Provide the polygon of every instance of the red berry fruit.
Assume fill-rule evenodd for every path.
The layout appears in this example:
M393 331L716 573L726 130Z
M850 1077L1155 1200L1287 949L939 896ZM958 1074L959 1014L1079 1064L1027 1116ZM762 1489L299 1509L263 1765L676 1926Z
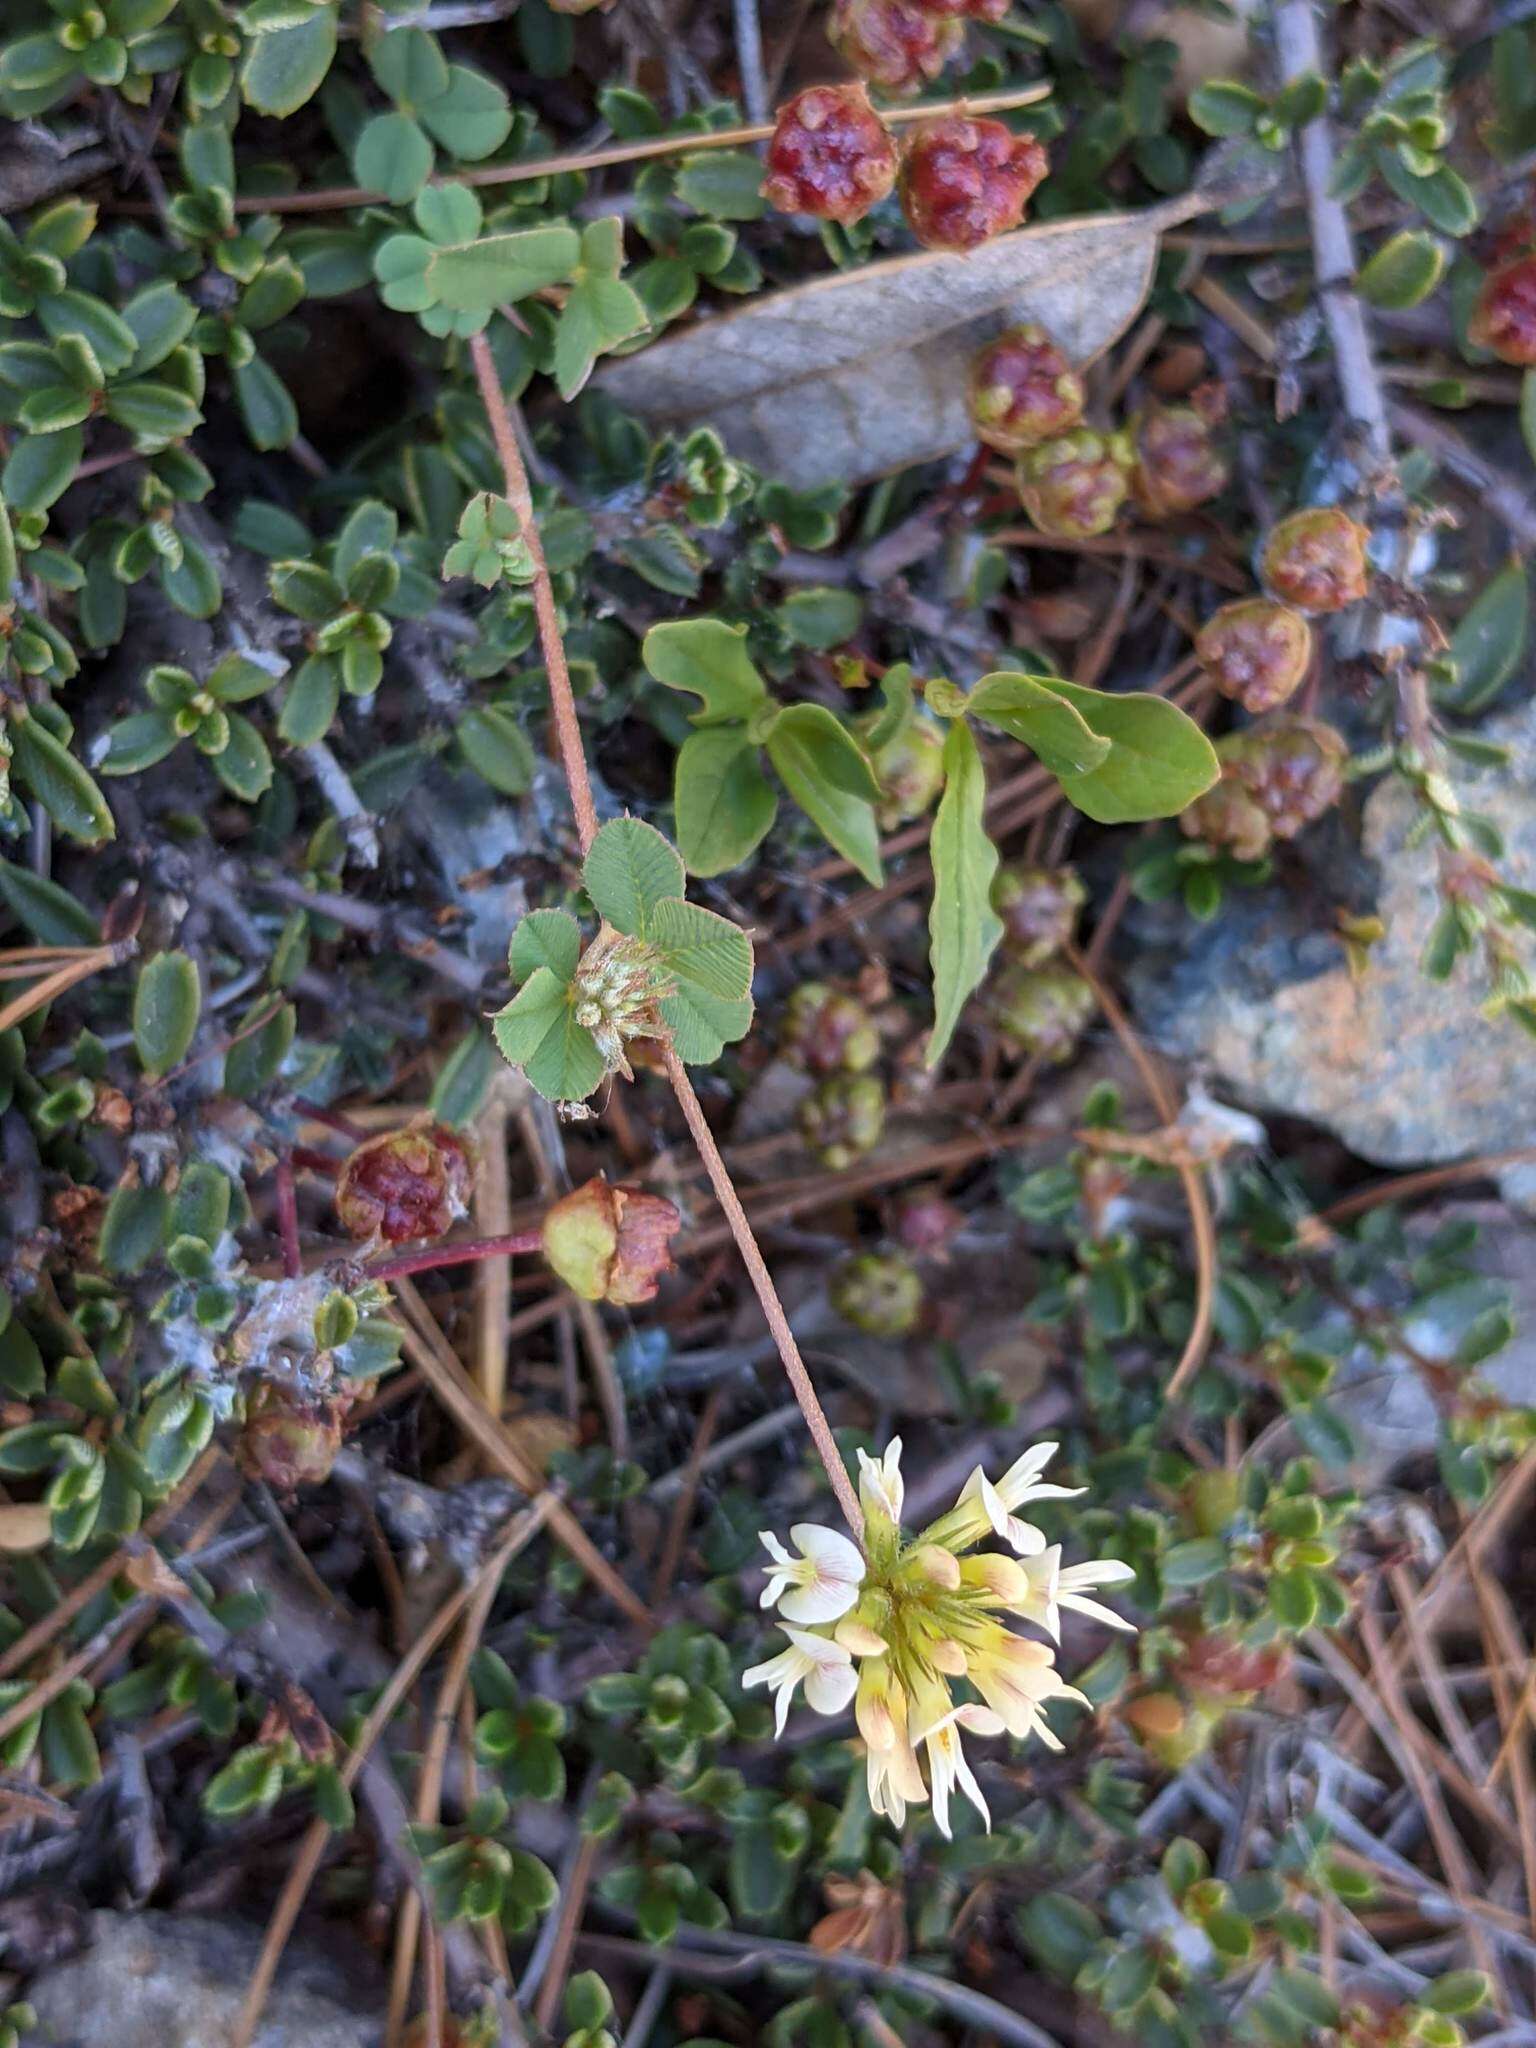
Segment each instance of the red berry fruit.
M438 1237L467 1213L474 1176L469 1155L462 1138L446 1126L424 1119L362 1143L345 1160L337 1185L336 1208L344 1230L359 1243L381 1237L388 1244Z
M674 1269L669 1243L682 1226L682 1214L671 1201L637 1188L610 1184L601 1173L555 1202L546 1212L540 1227L545 1259L562 1280L582 1299L630 1307L654 1299L662 1276Z
M959 49L965 35L961 22L926 10L914 0L835 0L828 38L853 70L868 82L893 95L910 96L939 74Z
M1536 365L1536 253L1525 253L1501 264L1486 276L1468 323L1468 339L1508 364L1524 367Z
M1010 456L1069 431L1081 422L1085 401L1084 381L1044 329L1033 323L1011 328L979 352L971 369L968 395L971 418L981 440Z
M1228 465L1219 450L1212 425L1199 409L1192 406L1153 407L1134 420L1131 430L1135 461L1130 484L1137 503L1150 518L1160 519L1192 511L1223 491L1230 475Z
M963 253L1020 224L1027 202L1048 171L1046 150L1034 137L1013 135L1000 121L955 115L920 124L905 143L900 175L901 201L915 236L925 248Z
M783 1049L791 1064L822 1076L837 1072L860 1073L872 1066L880 1054L880 1033L866 1006L855 996L838 991L825 982L810 982L796 986L785 1007Z
M767 153L763 195L776 209L852 225L893 190L898 162L890 133L870 103L866 88L860 84L810 86L780 107Z
M1200 630L1195 643L1197 658L1218 689L1255 716L1278 708L1295 693L1310 668L1314 636L1309 622L1299 613L1264 597L1234 601L1220 608Z
M1018 463L1017 478L1021 501L1032 522L1042 533L1065 539L1086 539L1105 533L1112 527L1128 492L1128 448L1121 436L1107 437L1084 426L1025 452Z
M1326 613L1341 610L1365 597L1368 585L1368 530L1338 507L1317 507L1293 513L1275 525L1264 550L1261 567L1264 579L1277 596L1307 612Z
M1341 734L1321 720L1286 716L1226 737L1217 743L1223 779L1181 814L1180 826L1187 836L1227 848L1240 860L1261 859L1273 839L1290 840L1332 807L1342 793L1348 748Z

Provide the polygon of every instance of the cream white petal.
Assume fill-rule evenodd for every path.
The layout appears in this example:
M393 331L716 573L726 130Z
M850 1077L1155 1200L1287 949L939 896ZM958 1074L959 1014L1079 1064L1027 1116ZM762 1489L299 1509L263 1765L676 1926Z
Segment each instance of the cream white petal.
M803 1555L815 1563L819 1575L836 1577L855 1587L862 1582L865 1571L865 1561L857 1546L845 1535L817 1524L801 1523L791 1527L791 1538Z
M804 1687L807 1704L817 1713L826 1716L840 1714L852 1700L858 1685L857 1675L850 1665L834 1665L817 1662L805 1678Z
M816 1579L790 1587L779 1602L779 1611L786 1620L802 1624L819 1624L837 1620L856 1604L859 1596L857 1587L839 1581Z
M1123 1631L1137 1632L1136 1624L1126 1619L1105 1605L1083 1595L1069 1592L1062 1592L1059 1596L1059 1605Z

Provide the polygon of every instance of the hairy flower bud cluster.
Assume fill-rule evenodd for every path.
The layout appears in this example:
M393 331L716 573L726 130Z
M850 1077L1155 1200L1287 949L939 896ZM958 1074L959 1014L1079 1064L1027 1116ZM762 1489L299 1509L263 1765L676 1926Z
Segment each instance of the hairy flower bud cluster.
M1113 1559L1063 1566L1060 1548L1017 1512L1037 1500L1073 1498L1080 1491L1041 1480L1056 1445L1035 1445L994 1482L978 1466L950 1511L910 1539L901 1528L904 1495L899 1438L876 1460L860 1452L860 1500L866 1523L864 1550L841 1533L804 1522L790 1529L792 1550L767 1531L761 1537L771 1559L761 1605L776 1608L789 1646L744 1674L745 1686L768 1685L775 1698L777 1731L782 1735L797 1687L813 1711L830 1717L852 1705L864 1744L870 1806L901 1827L909 1806L931 1802L936 1825L948 1837L953 1794L963 1792L990 1827L988 1805L962 1749L961 1734L1036 1736L1050 1748L1063 1748L1044 1711L1054 1699L1090 1703L1059 1675L1054 1656L1062 1610L1074 1610L1117 1629L1133 1626L1091 1596L1100 1587L1131 1580L1132 1568ZM1016 1634L1008 1620L1024 1620L1051 1639L1047 1643ZM1014 1554L978 1551L977 1546L995 1536Z
M606 927L581 957L573 984L573 1022L590 1032L609 1071L634 1079L625 1050L628 1041L638 1038L663 1038L666 1034L656 1005L671 990L659 973L658 956L647 942L637 937L622 935Z

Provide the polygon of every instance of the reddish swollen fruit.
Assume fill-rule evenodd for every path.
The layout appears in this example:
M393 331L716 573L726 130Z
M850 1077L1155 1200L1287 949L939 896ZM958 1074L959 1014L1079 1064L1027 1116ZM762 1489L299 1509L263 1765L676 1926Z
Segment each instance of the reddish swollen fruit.
M438 1237L467 1213L473 1178L472 1165L463 1140L447 1126L424 1119L367 1141L355 1149L343 1164L336 1192L337 1213L346 1232L361 1243L379 1238L390 1244Z
M1005 454L1015 454L1076 428L1082 417L1086 397L1082 378L1043 328L1032 323L1010 329L980 351L971 368L968 395L970 414L979 438Z
M1366 596L1368 530L1338 507L1317 507L1293 513L1275 526L1264 549L1261 566L1264 579L1277 596L1307 612L1324 613L1341 610Z
M893 190L897 165L895 144L861 84L810 86L780 107L767 153L763 195L777 210L850 224L858 221Z
M1044 147L1033 137L1013 135L1000 121L955 115L922 123L911 134L904 147L899 181L903 207L916 238L925 248L963 253L1020 224L1028 200L1047 173L1048 161Z
M1087 891L1073 869L1023 865L1000 868L991 890L991 905L1005 925L1004 944L1025 968L1041 967L1073 939L1078 912L1087 900Z
M1218 689L1255 716L1272 710L1287 702L1303 681L1312 660L1313 636L1310 624L1300 613L1264 597L1234 601L1220 608L1200 630L1195 643L1197 658Z
M1321 720L1290 716L1222 739L1216 749L1222 764L1222 780L1181 814L1180 825L1186 835L1229 850L1239 859L1260 859L1274 839L1289 840L1331 808L1342 792L1348 747L1339 732Z
M552 1269L580 1298L629 1307L654 1298L661 1276L673 1269L669 1243L683 1224L681 1213L670 1200L638 1189L611 1185L600 1174L554 1203L544 1216L541 1228L543 1252Z
M1087 539L1103 534L1112 527L1128 492L1128 447L1122 436L1105 436L1090 428L1082 427L1025 452L1016 467L1020 499L1033 524L1044 534L1065 539Z
M288 1498L300 1487L322 1484L329 1476L341 1446L343 1420L349 1403L345 1398L321 1395L310 1397L271 1383L258 1385L247 1398L244 1420L236 1446L236 1461L247 1476L265 1481L281 1497Z
M897 1254L862 1253L846 1261L835 1271L829 1286L829 1298L834 1309L855 1327L871 1336L894 1339L909 1335L918 1322L923 1302L923 1283L909 1260Z
M865 1005L857 997L838 991L822 981L799 984L787 1002L782 1047L791 1063L817 1074L859 1073L873 1065L880 1052L879 1030Z
M1089 982L1066 968L1028 969L1015 962L1004 968L991 994L991 1008L996 1024L1010 1051L1019 1056L1055 1063L1067 1061L1095 1012L1096 1000Z
M1221 493L1229 478L1229 468L1218 447L1211 421L1193 405L1151 408L1137 417L1130 429L1135 458L1130 481L1137 504L1151 518L1160 519L1191 511Z
M965 35L961 22L930 12L913 0L836 0L828 33L834 47L858 75L890 94L904 96L917 92L926 82L936 78L959 49Z
M1467 326L1469 339L1511 365L1526 367L1536 365L1536 253L1527 252L1500 264L1486 276Z

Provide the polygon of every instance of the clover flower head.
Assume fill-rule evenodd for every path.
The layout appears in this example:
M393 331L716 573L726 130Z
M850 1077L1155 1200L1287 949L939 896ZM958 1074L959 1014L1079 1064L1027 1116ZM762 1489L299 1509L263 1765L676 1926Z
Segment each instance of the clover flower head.
M1033 1446L994 1482L978 1467L952 1509L910 1538L902 1530L901 1444L895 1439L879 1459L860 1453L859 1490L865 1517L864 1551L836 1532L803 1523L790 1530L796 1556L768 1532L761 1536L771 1558L762 1605L778 1607L791 1647L745 1673L744 1684L772 1687L780 1733L797 1685L814 1711L833 1715L851 1704L865 1749L870 1807L900 1827L910 1806L931 1802L936 1825L948 1836L955 1795L967 1798L990 1828L988 1804L962 1749L962 1734L1036 1737L1053 1750L1064 1746L1046 1716L1053 1701L1092 1705L1057 1669L1054 1652L1064 1609L1119 1629L1134 1626L1091 1595L1099 1588L1132 1580L1132 1568L1113 1559L1063 1565L1061 1548L1015 1512L1037 1500L1069 1500L1082 1491L1041 1480L1056 1445ZM1026 1622L1051 1638L1050 1643L1014 1632L1009 1619ZM1013 1554L976 1548L995 1536L1008 1543Z

